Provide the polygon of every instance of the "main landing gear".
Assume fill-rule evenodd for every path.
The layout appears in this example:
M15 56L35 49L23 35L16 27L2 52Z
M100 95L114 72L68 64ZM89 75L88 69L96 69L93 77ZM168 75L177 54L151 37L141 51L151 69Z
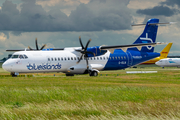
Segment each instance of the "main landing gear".
M93 71L89 72L89 76L98 76L98 72L96 71ZM69 76L74 76L74 74L66 74L67 78ZM88 72L84 73L87 74Z
M98 72L97 71L93 71L88 74L91 76L98 76Z
M74 74L66 74L66 76L74 76Z

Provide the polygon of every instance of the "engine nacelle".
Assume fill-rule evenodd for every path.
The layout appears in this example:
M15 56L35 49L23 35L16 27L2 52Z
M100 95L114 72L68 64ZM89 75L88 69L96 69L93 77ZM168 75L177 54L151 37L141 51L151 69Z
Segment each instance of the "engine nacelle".
M71 67L67 69L67 73L70 74L87 74L88 73L87 68L87 66L78 64L74 66L71 66ZM89 67L90 72L91 71L95 71L100 72L97 70L101 70L105 67L103 65L99 64L90 64Z
M71 66L71 67L67 69L67 73L70 74L83 74L87 68L85 65L82 65L78 64L74 66Z
M104 54L108 51L106 50L101 50L99 46L97 46L93 47L87 48L87 51L92 52L96 55L95 56L105 55ZM88 57L94 57L94 55L88 53Z

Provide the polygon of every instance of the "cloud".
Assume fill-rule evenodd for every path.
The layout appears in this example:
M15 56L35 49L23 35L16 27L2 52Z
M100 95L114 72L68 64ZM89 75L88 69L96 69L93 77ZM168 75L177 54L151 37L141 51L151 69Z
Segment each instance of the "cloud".
M7 39L4 33L0 33L0 41L5 41Z
M92 0L87 4L82 3L78 5L76 9L71 12L69 16L68 16L59 9L56 7L52 8L48 11L45 10L41 5L37 4L36 5L36 0L22 0L23 2L20 7L21 7L21 11L17 10L17 5L12 2L12 1L7 0L3 3L1 11L0 12L0 30L26 32L35 32L48 31L52 32L57 31L91 31L114 30L121 30L130 29L131 22L132 20L132 16L130 15L130 11L127 7L129 0L114 0L110 1L106 0Z
M165 6L154 6L156 7L145 9L141 9L137 10L137 13L151 16L161 16L159 15L167 16L168 17L176 14L180 12L179 11L175 9L170 9L169 7Z
M180 0L167 0L164 2L162 2L160 3L164 5L165 4L169 6L173 6L178 5L179 8L180 6Z

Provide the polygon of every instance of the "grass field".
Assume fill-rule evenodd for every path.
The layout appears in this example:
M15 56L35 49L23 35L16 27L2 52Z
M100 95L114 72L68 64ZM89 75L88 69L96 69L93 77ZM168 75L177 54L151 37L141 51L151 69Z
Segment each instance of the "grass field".
M65 75L61 73L56 73L34 74L34 77L0 77L0 119L66 119L106 119L151 119L180 119L180 69L174 68L167 68L163 69L158 67L150 67L148 68L141 68L133 69L135 68L117 71L105 71L100 73L98 77L90 77L87 75L77 75L73 77L65 77ZM126 71L130 71L133 70L145 70L150 71L155 70L159 73L135 74L126 74ZM0 75L5 75L9 73L0 68Z

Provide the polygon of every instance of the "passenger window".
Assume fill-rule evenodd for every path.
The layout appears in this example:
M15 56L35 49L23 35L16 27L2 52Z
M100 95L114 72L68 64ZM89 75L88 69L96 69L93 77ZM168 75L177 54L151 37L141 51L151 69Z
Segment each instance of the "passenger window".
M69 60L70 60L69 56L68 59Z
M114 58L117 60L117 57Z
M100 60L102 60L102 57L100 57Z
M124 58L125 59L126 59L125 55Z
M66 58L63 59L66 61Z
M113 59L115 58L113 57L112 57Z
M71 57L71 60L73 60L73 57Z
M105 60L105 57L102 58Z
M97 57L97 60L99 60L99 57Z
M53 58L50 59L53 61Z
M57 60L55 57L55 62Z
M74 60L76 60L76 57L74 57Z
M117 58L120 59L120 57Z
M50 61L50 58L48 58L48 61Z
M60 61L60 58L58 58L58 61Z
M63 61L63 58L61 58L61 61Z
M121 56L121 59L123 59L123 56Z

